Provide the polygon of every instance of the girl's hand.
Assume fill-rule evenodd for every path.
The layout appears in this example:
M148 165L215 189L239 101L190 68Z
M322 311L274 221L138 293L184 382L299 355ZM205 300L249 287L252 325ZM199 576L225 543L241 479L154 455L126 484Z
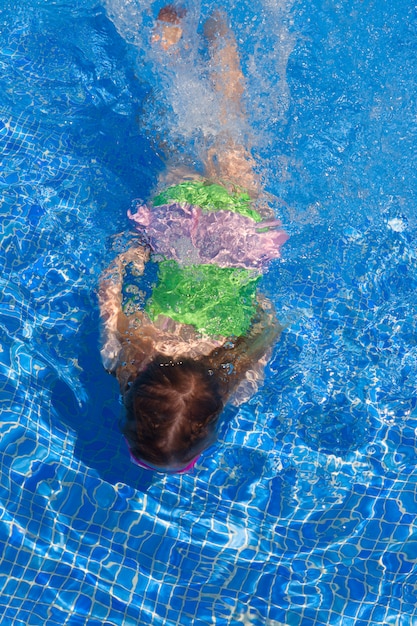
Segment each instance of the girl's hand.
M149 259L149 248L139 244L132 246L125 252L120 254L117 259L122 265L126 265L129 263L133 263L138 266L143 270L144 265Z
M102 344L101 355L104 366L109 372L114 372L118 359L121 348L119 339L118 324L119 319L122 312L122 286L126 265L133 263L139 275L143 273L145 263L149 257L149 249L141 245L135 245L130 247L127 251L120 254L114 260L101 275L99 284L98 297L101 318L102 332Z

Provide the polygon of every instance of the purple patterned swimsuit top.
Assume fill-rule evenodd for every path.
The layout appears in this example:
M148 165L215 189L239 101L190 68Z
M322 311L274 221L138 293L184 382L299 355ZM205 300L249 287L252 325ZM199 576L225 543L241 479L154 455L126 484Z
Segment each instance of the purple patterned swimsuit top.
M280 257L280 248L289 237L281 228L281 222L274 219L256 222L251 218L229 210L218 210L214 212L205 212L198 206L175 202L150 208L144 204L136 206L136 213L128 212L128 216L134 223L136 229L145 233L150 246L155 253L167 259L175 260L182 265L201 264L214 264L220 267L234 267L260 271L272 260Z

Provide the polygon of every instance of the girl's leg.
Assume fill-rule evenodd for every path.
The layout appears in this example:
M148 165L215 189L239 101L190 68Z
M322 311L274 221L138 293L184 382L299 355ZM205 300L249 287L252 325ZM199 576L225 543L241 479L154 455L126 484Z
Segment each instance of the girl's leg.
M209 140L209 146L201 157L204 164L205 174L209 179L238 186L245 189L254 197L258 196L260 189L259 180L255 173L255 162L239 137L245 134L246 117L242 99L244 91L244 79L241 69L236 41L223 13L216 11L204 24L204 33L208 44L210 59L209 72L212 86L219 96L219 130L214 138ZM186 14L185 10L170 4L163 7L159 13L152 41L167 54L172 64L181 62L181 49L178 45L183 33L181 21ZM175 168L176 183L180 179L193 178L197 175L181 168ZM167 173L172 174L174 168L170 166Z
M222 128L217 137L214 146L208 150L206 165L207 174L210 178L221 179L234 183L244 188L256 196L259 192L259 181L254 171L255 163L249 152L236 135L240 134L239 130L243 131L246 124L246 117L242 98L244 91L244 78L241 70L238 49L234 35L228 26L223 13L216 11L205 23L204 32L208 42L211 62L210 71L211 78L214 88L220 95L221 118L220 122Z

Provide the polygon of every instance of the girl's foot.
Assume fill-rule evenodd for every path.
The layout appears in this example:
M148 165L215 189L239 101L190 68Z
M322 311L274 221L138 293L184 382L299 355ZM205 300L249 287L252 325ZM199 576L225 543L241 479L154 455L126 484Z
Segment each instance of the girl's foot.
M166 5L159 11L157 19L157 26L152 38L152 43L158 43L164 51L168 51L173 46L179 42L183 34L183 30L181 27L181 19L186 15L186 10L182 8L178 8L173 5Z

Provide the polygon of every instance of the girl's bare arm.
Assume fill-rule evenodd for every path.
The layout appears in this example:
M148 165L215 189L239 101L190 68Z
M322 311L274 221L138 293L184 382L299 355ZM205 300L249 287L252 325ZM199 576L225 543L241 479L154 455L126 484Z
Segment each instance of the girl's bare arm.
M266 298L262 297L258 302L258 310L248 334L237 338L232 338L221 347L212 351L208 358L212 368L216 372L225 397L229 397L236 389L245 377L246 373L250 370L256 369L259 361L270 351L282 332L282 327L277 320L275 311L272 305Z
M126 267L129 263L133 263L137 272L142 275L145 264L149 258L149 250L145 247L139 245L130 247L127 251L115 258L102 274L100 278L98 296L99 306L102 323L102 347L100 352L104 367L112 373L115 369L121 346L119 339L119 331L118 326L120 314L122 313L122 285Z

